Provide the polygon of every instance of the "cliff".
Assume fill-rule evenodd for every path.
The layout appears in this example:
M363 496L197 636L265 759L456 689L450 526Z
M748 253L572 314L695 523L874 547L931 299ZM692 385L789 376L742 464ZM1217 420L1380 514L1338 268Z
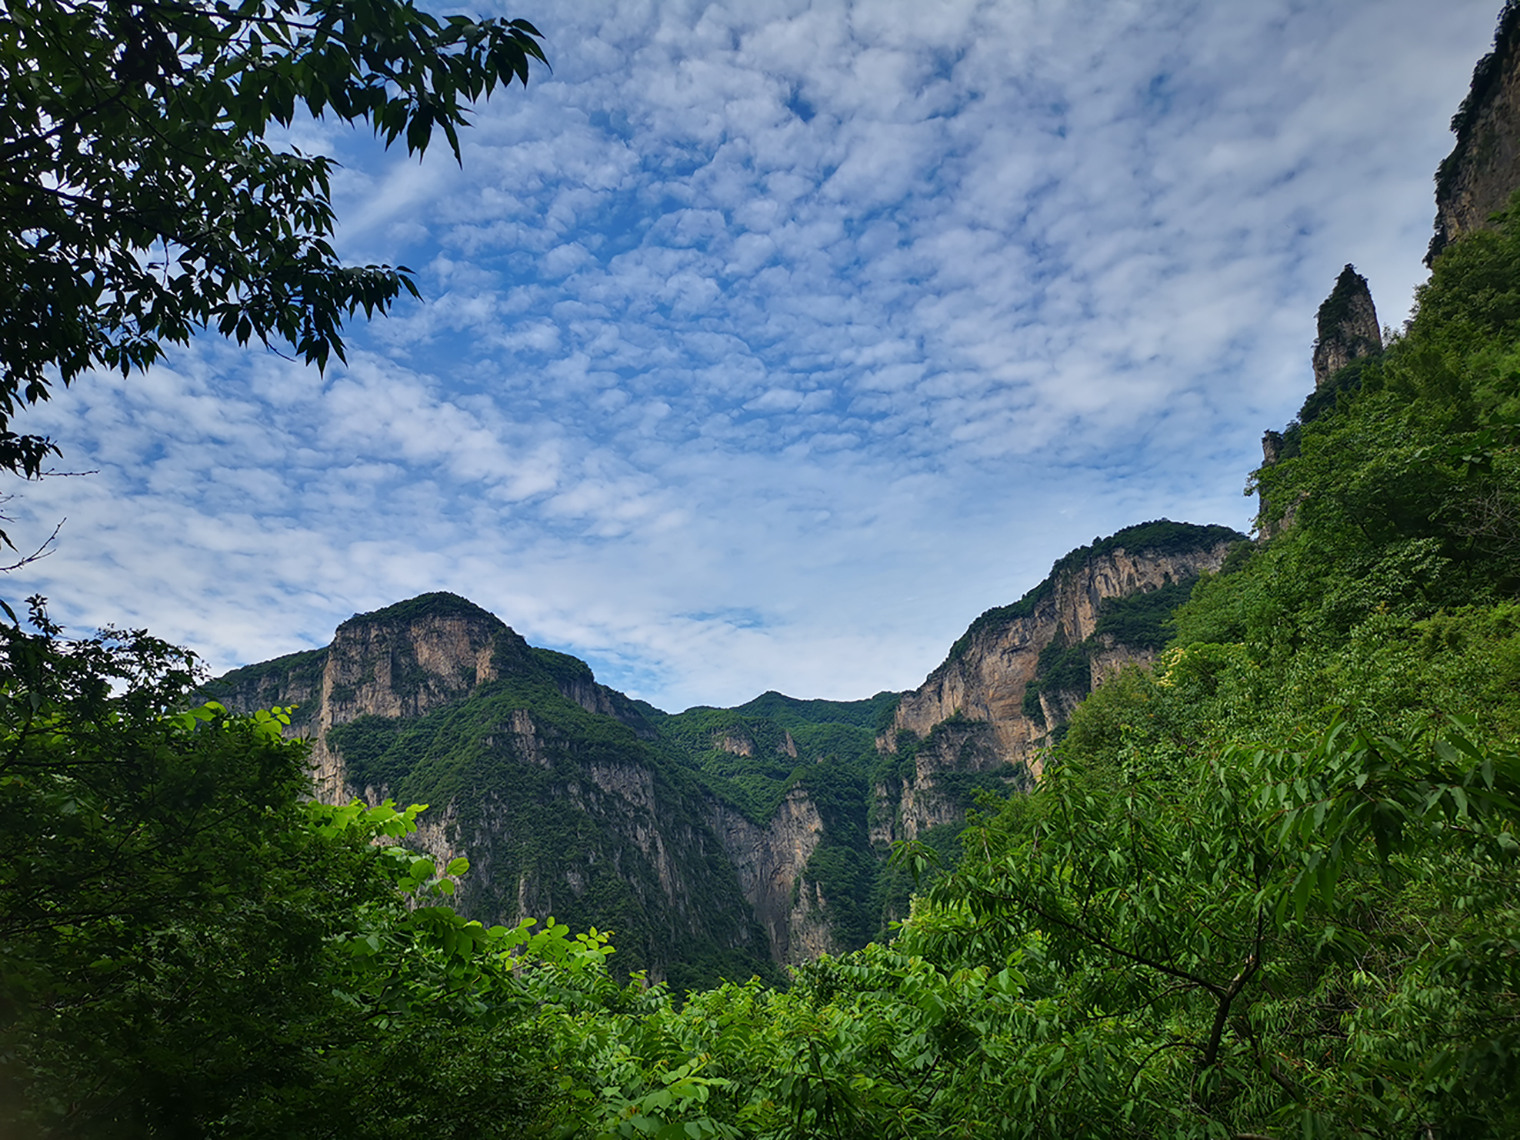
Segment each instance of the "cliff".
M1382 352L1381 332L1367 280L1348 263L1343 269L1329 295L1319 308L1317 315L1317 336L1312 357L1316 389L1323 388L1337 374L1355 360Z
M758 825L732 807L719 801L712 802L708 819L734 864L741 888L766 936L771 957L777 964L793 965L841 948L831 935L827 914L828 903L817 884L804 884L802 876L823 836L824 824L817 808L803 789L794 788L784 797L766 826Z
M735 709L694 708L671 716L599 684L583 661L531 645L496 617L455 594L430 594L343 622L329 646L235 671L216 683L213 694L237 710L296 704L290 732L310 739L319 796L430 803L414 842L440 861L464 853L473 864L455 896L463 912L490 923L552 915L575 926L611 929L624 970L643 969L680 987L773 970L876 938L906 902L884 861L889 842L931 832L952 841L977 790L1029 789L1040 772L1040 752L1084 695L1126 665L1149 663L1166 640L1164 624L1201 570L1217 568L1238 534L1223 527L1195 527L1163 521L1130 528L1069 554L1020 602L982 614L918 691L847 702L800 700L771 692Z
M1436 220L1425 264L1430 265L1447 244L1470 231L1486 226L1491 215L1503 209L1520 181L1520 2L1509 0L1501 13L1492 50L1475 65L1470 90L1450 124L1456 138L1453 150L1441 164L1436 175Z
M1227 528L1192 526L1161 521L1128 528L1069 554L1055 565L1050 576L1013 605L987 611L976 620L922 686L902 698L890 725L877 741L881 752L902 757L895 766L887 765L874 790L872 838L879 843L915 838L926 829L958 822L967 807L963 774L998 773L1009 787L1028 787L1040 776L1042 751L1085 694L1127 664L1148 665L1166 642L1164 622L1201 572L1218 570L1231 546L1245 537Z
M1317 336L1310 354L1315 386L1301 406L1297 417L1281 432L1269 430L1262 435L1263 469L1298 455L1301 427L1334 410L1342 395L1348 395L1360 389L1363 371L1381 355L1384 347L1373 300L1366 279L1347 263L1317 314ZM1269 512L1265 496L1259 492L1258 528L1262 537L1268 540L1293 524L1297 503Z
M655 733L632 700L595 682L588 666L573 657L533 647L490 613L452 594L430 594L343 622L329 647L236 671L219 680L212 693L235 710L299 703L290 732L310 739L319 796L429 803L415 842L440 860L462 853L473 863L456 896L462 911L489 923L553 915L574 925L614 930L624 969L647 968L653 976L684 985L767 970L773 943L757 923L752 906L713 822L719 818L716 800L653 743Z
M549 674L559 694L589 711L613 717L648 736L652 734L631 701L621 694L595 683L591 670L575 658L532 647L493 614L456 595L434 592L370 613L358 614L341 624L326 649L295 654L236 671L217 681L218 698L236 710L295 704L290 734L310 739L318 795L330 802L346 802L355 796L377 801L392 793L384 786L359 786L328 744L331 730L366 715L390 718L417 717L470 693L479 685L506 675Z

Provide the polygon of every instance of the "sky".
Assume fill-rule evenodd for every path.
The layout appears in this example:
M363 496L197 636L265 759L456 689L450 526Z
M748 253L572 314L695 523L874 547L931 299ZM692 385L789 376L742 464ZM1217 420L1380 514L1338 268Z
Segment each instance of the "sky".
M740 703L766 690L842 700L916 687L975 616L1021 597L1069 548L1156 517L1249 529L1254 505L1242 493L1265 429L1283 426L1310 390L1315 311L1348 261L1367 277L1385 326L1407 318L1434 216L1432 172L1453 143L1448 124L1493 33L1500 0L1070 0L910 0L713 3L647 0L524 1L471 11L533 20L552 66L478 107L458 165L442 146L418 161L344 125L300 123L285 142L336 156L337 250L350 261L412 266L424 297L350 330L348 364L317 369L202 335L145 374L86 376L16 422L60 441L65 469L96 473L11 487L11 535L39 542L62 520L54 554L6 576L4 596L47 595L53 617L81 634L101 625L142 628L195 650L214 671L328 644L339 621L430 590L453 590L495 613L530 641L583 657L603 682L667 709Z

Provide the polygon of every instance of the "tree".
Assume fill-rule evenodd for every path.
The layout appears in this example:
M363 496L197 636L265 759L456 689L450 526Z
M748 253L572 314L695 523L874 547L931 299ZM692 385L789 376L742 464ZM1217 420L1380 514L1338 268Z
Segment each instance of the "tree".
M403 290L417 294L410 270L386 265L343 266L331 247L330 158L272 144L267 134L304 113L370 124L387 146L404 137L408 153L421 153L440 129L457 159L467 104L516 79L526 85L531 60L544 61L537 30L525 20L434 18L406 0L8 0L0 9L0 467L33 478L56 447L48 438L12 431L12 416L90 368L144 369L161 355L163 342L182 343L205 327L237 341L281 342L318 367L345 352L340 328L356 311L385 312Z

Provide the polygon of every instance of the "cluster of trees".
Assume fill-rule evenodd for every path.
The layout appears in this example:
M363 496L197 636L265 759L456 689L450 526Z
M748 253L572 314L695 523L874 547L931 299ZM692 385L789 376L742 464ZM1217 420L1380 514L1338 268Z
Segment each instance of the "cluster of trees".
M530 62L544 60L537 31L528 21L431 16L406 0L29 0L0 9L0 456L0 469L35 478L57 448L51 439L15 431L14 415L91 368L143 369L160 357L163 343L185 343L196 330L211 328L239 343L281 344L317 366L343 354L342 324L357 312L384 313L403 292L418 292L406 267L343 265L332 248L331 159L269 144L268 134L302 114L367 124L388 144L403 139L409 152L423 152L439 130L457 157L470 103L515 80L527 84Z
M595 933L571 940L562 926L483 929L446 906L465 859L440 868L402 845L422 807L334 807L310 801L306 748L282 737L283 709L242 718L197 700L194 657L139 632L66 642L34 599L29 632L16 622L0 631L0 1134L21 1136L268 1135L338 1136L477 1135L536 1111L550 1093L549 1076L531 1056L524 1029L545 995L533 963L550 963L568 978L598 968L609 949Z

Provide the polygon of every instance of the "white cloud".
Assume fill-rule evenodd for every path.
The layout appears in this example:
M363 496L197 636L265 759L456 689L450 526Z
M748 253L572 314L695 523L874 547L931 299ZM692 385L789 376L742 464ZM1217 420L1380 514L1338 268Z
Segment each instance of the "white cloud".
M25 488L20 508L30 531L68 514L60 553L12 577L12 593L49 592L66 621L145 623L226 666L324 642L339 619L427 589L454 589L491 608L531 639L587 656L607 680L665 706L739 702L764 689L847 698L916 684L975 613L1020 595L1070 546L1156 515L1246 525L1241 489L1263 429L1288 419L1306 391L1314 309L1348 259L1369 275L1384 321L1403 319L1430 228L1430 174L1451 143L1445 127L1492 32L1492 0L1433 6L1410 0L1305 7L1279 0L1182 6L1152 3L709 3L606 0L528 16L547 32L554 72L493 98L464 137L464 169L441 149L420 163L329 123L296 127L298 145L338 154L339 243L349 258L417 266L427 301L353 333L349 366L315 371L204 339L145 377L88 377L32 417L100 475Z

